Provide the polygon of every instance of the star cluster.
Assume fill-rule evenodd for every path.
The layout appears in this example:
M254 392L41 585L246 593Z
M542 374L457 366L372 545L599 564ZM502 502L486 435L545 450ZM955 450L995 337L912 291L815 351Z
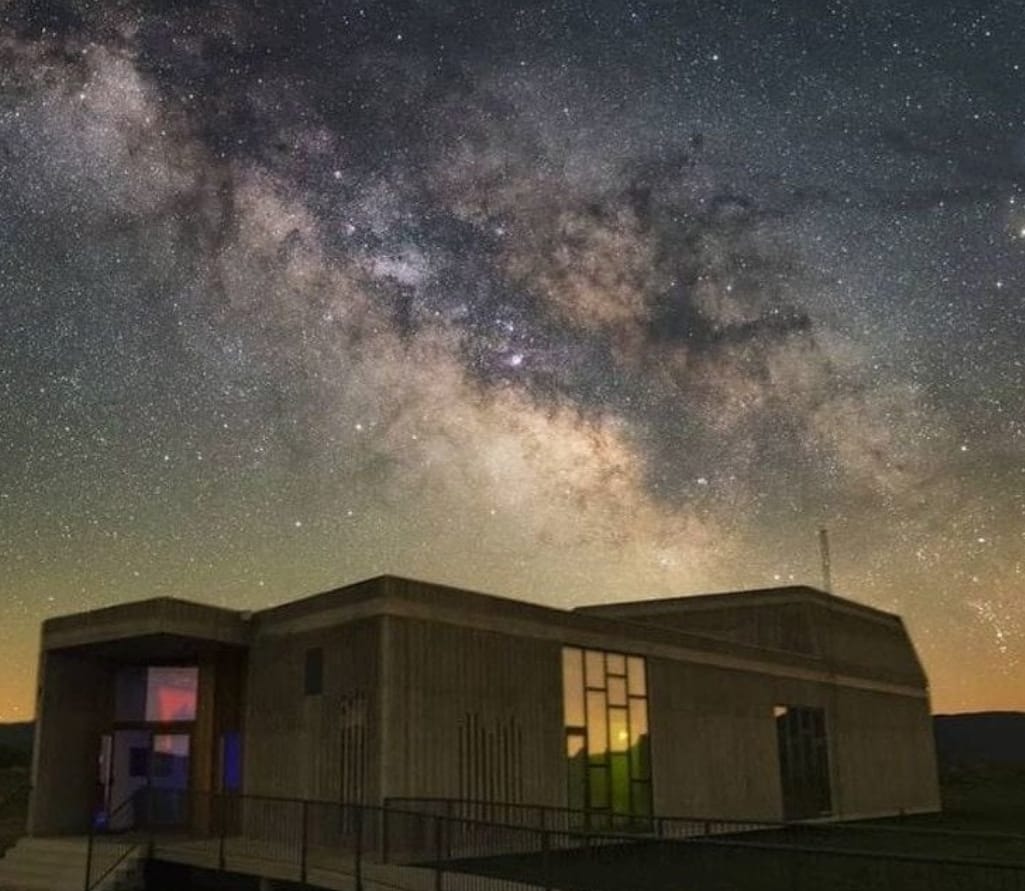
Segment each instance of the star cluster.
M1025 32L1014 2L548 2L512 4L426 0L276 4L0 0L0 556L5 664L31 665L39 622L47 616L160 593L251 609L380 572L414 575L558 605L819 580L817 529L830 528L837 592L905 615L930 674L937 709L1025 708ZM31 714L31 671L0 677L0 720Z

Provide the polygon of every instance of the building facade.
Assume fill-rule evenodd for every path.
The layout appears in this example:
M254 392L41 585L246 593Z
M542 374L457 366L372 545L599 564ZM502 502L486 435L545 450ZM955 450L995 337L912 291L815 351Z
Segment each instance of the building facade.
M252 614L163 597L50 620L43 625L29 832L38 835L82 832L94 820L127 813L121 805L143 788L161 790L156 822L203 825L211 793L218 792L376 805L394 797L442 798L571 807L599 827L654 815L754 820L845 819L940 809L926 676L899 617L804 587L602 605L566 611L387 575Z

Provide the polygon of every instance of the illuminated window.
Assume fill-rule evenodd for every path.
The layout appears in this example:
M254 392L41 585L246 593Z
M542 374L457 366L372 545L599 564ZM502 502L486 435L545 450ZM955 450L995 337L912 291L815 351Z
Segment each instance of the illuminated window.
M198 669L194 667L150 667L147 673L146 705L145 718L147 722L169 722L194 721L196 716L198 679Z
M568 800L570 809L587 812L587 821L593 826L625 826L651 814L651 784L646 671L643 657L565 646L563 653L564 711L568 773Z
M223 734L221 738L221 792L236 792L240 790L242 785L242 765L241 734L237 731L230 731Z
M776 722L784 818L788 820L804 819L829 815L832 810L830 777L825 712L820 708L785 705L778 705L772 710Z
M190 722L195 720L197 707L198 671L197 667L174 667L153 666L123 669L117 674L115 686L115 712L117 721L161 723Z

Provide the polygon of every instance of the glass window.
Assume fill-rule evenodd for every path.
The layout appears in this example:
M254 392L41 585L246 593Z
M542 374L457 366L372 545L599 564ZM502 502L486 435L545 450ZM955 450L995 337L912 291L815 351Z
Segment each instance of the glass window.
M621 677L610 676L607 681L608 700L610 705L621 706L626 706L627 702L627 691L626 680Z
M146 710L147 684L147 669L143 667L121 669L117 674L115 680L115 720L124 722L139 721L145 720Z
M643 734L632 743L630 749L631 775L636 779L646 780L650 779L650 756L649 739L647 734Z
M133 667L120 670L115 678L115 720L122 722L144 722L159 723L192 722L196 717L198 694L198 667L151 666L147 667Z
M588 804L590 808L605 809L609 807L608 771L606 767L597 767L591 766L588 772Z
M628 730L627 713L626 708L610 708L608 712L609 722L609 744L612 752L626 753L629 749L630 739Z
M633 813L642 816L651 816L651 788L649 782L634 781L632 785L632 799Z
M631 697L629 712L631 771L635 779L648 779L650 775L650 765L646 701Z
M195 720L197 707L198 671L197 667L150 667L147 672L145 717L147 722L174 722Z
M591 761L603 761L608 747L607 726L607 713L604 693L600 691L589 691L587 693L587 740L588 754Z
M230 731L222 734L221 747L221 791L228 792L239 791L242 786L242 767L241 734L237 731Z
M149 774L149 766L150 750L148 746L134 746L129 749L129 776L133 778L146 778Z
M610 767L611 787L611 809L618 814L631 814L630 768L628 758L625 754L614 754L611 759Z
M567 737L567 757L569 768L568 807L573 810L584 810L587 805L587 766L585 736L581 733L569 733Z
M628 688L630 696L646 696L645 662L643 658L637 657L629 657L627 661L628 673Z
M569 775L569 807L573 810L587 809L583 825L612 825L609 820L616 820L618 825L634 826L634 817L651 815L651 777L645 660L641 657L566 646L563 651L564 713L566 721L567 759Z
M564 706L565 727L583 727L585 723L582 654L581 650L574 648L564 648L563 653Z
M585 651L586 675L587 688L595 688L599 689L604 688L605 682L604 653L600 651L589 650Z

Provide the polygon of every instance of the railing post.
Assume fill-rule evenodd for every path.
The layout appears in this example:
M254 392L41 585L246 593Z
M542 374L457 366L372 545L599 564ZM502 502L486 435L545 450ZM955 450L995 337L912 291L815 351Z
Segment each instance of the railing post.
M383 864L387 864L389 857L389 832L390 828L389 809L389 798L384 798L381 816L382 825L381 828L381 844L382 848L381 855Z
M435 817L435 864L435 874L434 891L442 891L443 887L442 872L442 824L443 818L440 814Z
M227 797L222 793L214 797L214 803L218 810L219 833L218 850L218 863L220 871L225 871L226 867L226 850L227 818Z
M304 799L301 803L301 837L300 860L300 882L304 887L307 883L307 867L308 845L308 801Z
M356 837L355 854L355 891L363 891L362 872L362 854L363 832L363 805L355 804L355 833Z
M452 855L453 816L455 802L451 799L447 799L445 809L445 815L446 817L444 829L446 859L451 859Z
M549 891L552 887L551 870L550 843L550 839L548 831L542 825L541 834L542 864L543 883L545 891Z

